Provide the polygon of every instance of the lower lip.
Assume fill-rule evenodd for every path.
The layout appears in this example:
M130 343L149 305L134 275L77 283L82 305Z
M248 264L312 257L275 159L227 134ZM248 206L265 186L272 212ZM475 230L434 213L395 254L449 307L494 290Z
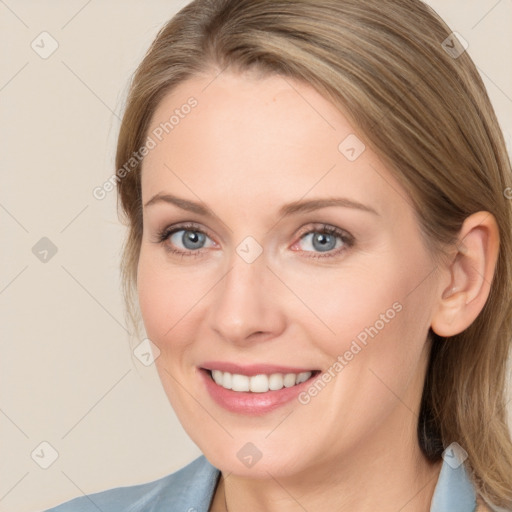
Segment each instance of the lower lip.
M270 391L262 393L248 392L238 392L226 389L215 383L207 370L199 369L202 378L210 395L217 404L232 412L250 415L261 415L270 412L291 401L295 398L306 388L310 385L310 381L315 378L317 374L315 373L306 381L288 388L284 387L280 390Z

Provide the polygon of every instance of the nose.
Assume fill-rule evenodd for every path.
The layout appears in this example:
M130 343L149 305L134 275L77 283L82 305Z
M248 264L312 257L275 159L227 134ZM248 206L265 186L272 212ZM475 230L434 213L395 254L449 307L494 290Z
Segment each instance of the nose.
M262 255L250 264L246 262L236 256L230 269L221 281L214 287L209 316L210 328L223 339L235 344L245 344L251 342L268 340L278 336L285 328L285 309L279 298L283 296L283 290L279 290L279 285L283 286L275 276L268 268L266 259Z

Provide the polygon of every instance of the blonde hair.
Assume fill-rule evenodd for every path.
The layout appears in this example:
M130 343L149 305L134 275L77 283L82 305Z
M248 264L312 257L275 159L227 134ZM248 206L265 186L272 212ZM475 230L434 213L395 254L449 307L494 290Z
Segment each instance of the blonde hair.
M493 213L499 226L500 244L499 255L489 297L481 313L469 328L448 340L429 331L431 349L418 422L418 441L427 458L438 461L444 449L455 440L469 453L465 464L479 493L495 505L512 507L512 445L507 421L506 402L507 361L512 337L512 208L504 193L512 184L510 161L496 117L477 69L441 18L420 0L194 0L163 27L133 77L118 142L116 168L120 169L130 160L131 168L119 176L118 197L129 225L122 266L127 306L134 323L138 322L135 303L137 266L142 234L140 164L129 159L144 144L151 118L162 97L183 81L206 72L220 72L226 68L241 71L253 69L305 81L339 108L363 135L366 143L382 158L411 197L424 238L437 261L442 261L448 246L455 244L464 219L477 210Z

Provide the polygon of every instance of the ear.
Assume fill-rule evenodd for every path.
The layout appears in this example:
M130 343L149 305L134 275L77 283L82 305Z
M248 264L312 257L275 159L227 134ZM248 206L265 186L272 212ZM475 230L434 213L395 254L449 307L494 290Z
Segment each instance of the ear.
M467 217L460 231L454 255L450 259L443 273L444 278L440 282L438 301L437 305L434 309L431 324L432 330L440 336L447 337L455 335L461 332L471 325L483 308L488 298L499 252L499 230L495 218L490 212L480 211Z

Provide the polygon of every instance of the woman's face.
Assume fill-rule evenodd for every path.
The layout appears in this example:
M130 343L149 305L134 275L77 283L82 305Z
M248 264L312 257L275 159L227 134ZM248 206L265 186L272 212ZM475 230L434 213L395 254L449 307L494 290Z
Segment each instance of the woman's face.
M156 109L148 134L155 143L145 158L142 173L143 234L138 271L139 300L147 335L161 352L155 362L166 393L187 433L217 468L249 477L288 476L315 468L327 471L331 464L363 465L393 449L399 462L403 449L417 449L416 425L427 359L426 339L439 287L435 270L406 193L349 122L337 109L310 87L287 78L232 74L226 71L219 75L190 79L168 94ZM218 381L239 390L228 390L213 381L205 368L214 370Z

